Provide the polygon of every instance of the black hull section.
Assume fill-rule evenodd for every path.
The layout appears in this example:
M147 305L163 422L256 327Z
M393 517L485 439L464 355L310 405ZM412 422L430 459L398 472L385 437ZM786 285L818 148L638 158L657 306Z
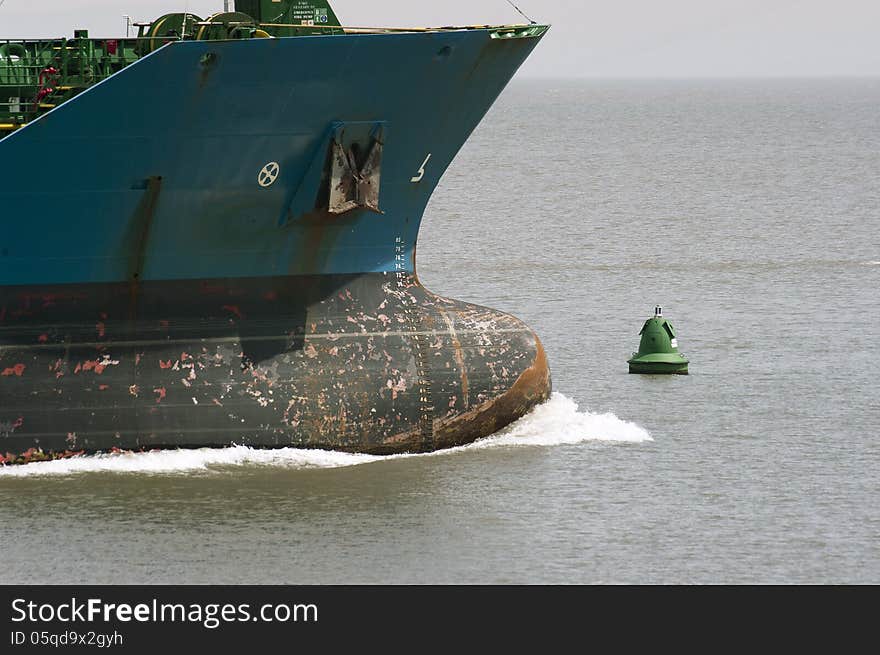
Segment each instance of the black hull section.
M0 461L19 462L101 451L229 446L316 448L380 454L428 451L467 443L501 429L550 396L550 376L544 352L535 334L514 317L481 307L441 298L425 290L413 275L402 273L185 281L0 288Z

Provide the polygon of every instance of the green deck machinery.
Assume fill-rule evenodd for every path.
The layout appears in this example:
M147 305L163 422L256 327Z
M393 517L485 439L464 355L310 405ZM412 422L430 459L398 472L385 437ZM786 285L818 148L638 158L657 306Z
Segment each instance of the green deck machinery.
M73 38L37 40L0 40L0 139L20 128L86 89L121 70L138 59L171 42L181 40L216 40L334 34L343 33L336 15L325 0L236 0L235 11L219 12L205 19L189 12L167 14L149 23L137 23L138 35L132 38L90 38L87 30L75 30Z

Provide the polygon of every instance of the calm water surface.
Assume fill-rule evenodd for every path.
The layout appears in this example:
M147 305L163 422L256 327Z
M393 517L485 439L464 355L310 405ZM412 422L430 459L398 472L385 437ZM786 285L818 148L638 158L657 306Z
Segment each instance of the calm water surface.
M450 453L391 459L295 451L268 454L242 451L153 454L0 470L0 582L77 583L778 582L880 582L880 395L875 378L880 296L880 80L625 82L516 82L508 89L447 173L427 212L419 250L420 278L434 291L516 313L541 334L553 368L555 399L500 437ZM637 331L656 303L662 303L692 364L689 377L660 378L627 375L626 359L638 344Z

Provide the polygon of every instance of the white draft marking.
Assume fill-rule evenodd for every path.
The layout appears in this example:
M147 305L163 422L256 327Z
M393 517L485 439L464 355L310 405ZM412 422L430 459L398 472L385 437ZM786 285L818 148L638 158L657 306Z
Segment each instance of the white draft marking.
M411 183L416 183L420 182L423 178L425 174L425 169L433 154L429 153L419 169L417 175L411 178Z
M278 177L280 172L280 165L276 162L270 162L262 168L258 176L258 182L261 187L267 188L274 184Z

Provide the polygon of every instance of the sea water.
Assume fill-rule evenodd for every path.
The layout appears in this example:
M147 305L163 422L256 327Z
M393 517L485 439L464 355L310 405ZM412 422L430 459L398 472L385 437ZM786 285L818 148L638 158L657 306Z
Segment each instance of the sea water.
M242 448L98 456L0 469L0 581L48 583L357 583L880 582L880 402L874 364L880 319L880 79L843 80L607 81L516 81L509 87L446 174L427 211L418 248L420 278L432 291L514 313L532 326L545 342L556 391L549 402L495 436L448 452L387 458L291 449L270 452ZM638 346L638 329L661 303L691 364L688 377L628 376L626 360Z

